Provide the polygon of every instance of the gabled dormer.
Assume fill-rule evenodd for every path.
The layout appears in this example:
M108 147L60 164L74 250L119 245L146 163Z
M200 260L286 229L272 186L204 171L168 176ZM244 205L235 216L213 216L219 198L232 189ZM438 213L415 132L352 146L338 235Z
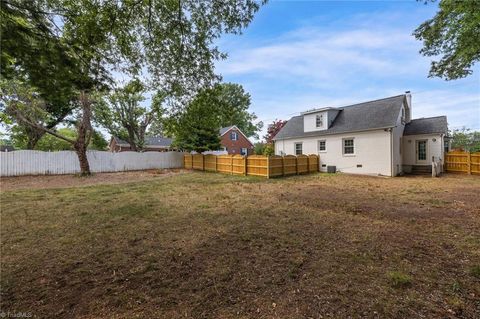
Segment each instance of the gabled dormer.
M316 109L308 111L302 113L304 124L304 132L309 132L326 130L330 128L332 124L339 112L339 110L335 108L322 108L320 109Z

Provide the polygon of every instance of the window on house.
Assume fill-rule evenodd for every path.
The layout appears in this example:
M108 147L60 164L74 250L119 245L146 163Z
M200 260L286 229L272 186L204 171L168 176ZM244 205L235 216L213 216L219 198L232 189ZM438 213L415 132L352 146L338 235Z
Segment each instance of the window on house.
M446 138L444 141L444 152L448 153L449 151L449 142Z
M316 116L316 127L319 128L323 127L323 114L320 114Z
M299 155L303 154L302 145L302 143L295 143L295 155Z
M241 148L241 155L247 155L247 151L248 153L247 149L248 148Z
M326 150L326 140L319 140L318 143L318 151L321 152L325 152Z
M231 132L230 134L230 138L232 141L236 141L238 140L238 136L237 132Z
M349 138L347 139L343 139L343 153L346 155L350 155L355 154L354 145L354 140L353 138Z

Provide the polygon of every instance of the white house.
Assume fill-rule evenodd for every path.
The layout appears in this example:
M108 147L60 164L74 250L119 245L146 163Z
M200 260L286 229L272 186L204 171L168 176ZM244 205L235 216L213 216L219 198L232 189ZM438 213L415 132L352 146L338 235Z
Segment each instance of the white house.
M444 158L444 151L448 151L447 126L447 117L443 116L427 118L411 119L412 110L411 93L337 108L329 107L311 110L291 118L274 138L276 155L316 154L320 156L321 171L326 171L328 166L336 166L337 171L352 173L391 176L412 172L431 172L432 157L435 161Z

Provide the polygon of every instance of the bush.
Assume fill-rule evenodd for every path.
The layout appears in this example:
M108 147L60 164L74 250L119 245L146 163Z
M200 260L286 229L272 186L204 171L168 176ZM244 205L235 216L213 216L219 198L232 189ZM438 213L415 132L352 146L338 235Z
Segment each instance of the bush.
M267 144L264 149L263 155L268 156L274 155L274 146L271 144Z
M410 285L412 280L410 276L399 271L393 271L388 273L388 277L392 286L396 288L400 288L409 286Z

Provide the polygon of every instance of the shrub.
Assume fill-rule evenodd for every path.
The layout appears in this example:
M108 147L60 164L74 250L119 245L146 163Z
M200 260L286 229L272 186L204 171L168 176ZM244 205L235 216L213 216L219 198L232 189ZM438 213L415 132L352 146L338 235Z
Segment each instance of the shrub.
M396 288L406 287L410 285L412 280L410 276L399 271L392 271L388 273L388 277L392 286Z

